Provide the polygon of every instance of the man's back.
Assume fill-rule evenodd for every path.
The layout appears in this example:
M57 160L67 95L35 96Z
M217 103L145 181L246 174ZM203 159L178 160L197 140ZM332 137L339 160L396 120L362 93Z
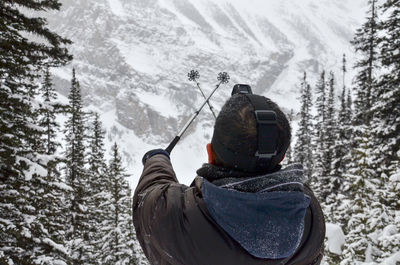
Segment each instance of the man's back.
M147 161L135 193L133 207L133 218L138 238L146 255L152 264L195 265L225 264L229 265L274 264L319 264L322 257L325 226L321 209L311 190L305 185L299 185L299 180L291 181L289 171L276 172L280 179L270 176L240 175L235 171L209 165L199 170L198 175L190 187L179 184L168 157L163 155L155 155ZM274 209L280 212L291 211L291 220L287 226L283 224L285 217L270 218L268 225L260 215L254 215L253 219L246 203L240 206L241 196L247 196L260 197L260 206L265 207L261 210L269 209L266 202L271 194L282 196L278 204L281 209ZM221 192L212 192L222 189L238 199L234 205L228 205L224 198ZM303 194L304 202L298 204L294 201L281 202L283 198ZM247 223L252 223L252 227L240 229L241 215L247 214ZM280 256L286 257L277 259L263 258L267 256L276 258ZM230 219L229 209L234 210ZM282 245L274 250L273 245ZM275 178L279 183L269 181ZM273 230L278 227L282 232ZM217 198L212 195L219 194ZM292 240L285 243L288 238Z

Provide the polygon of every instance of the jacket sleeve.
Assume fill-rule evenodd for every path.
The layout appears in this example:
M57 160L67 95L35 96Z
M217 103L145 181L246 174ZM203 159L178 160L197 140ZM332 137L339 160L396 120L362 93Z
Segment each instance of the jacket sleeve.
M181 201L182 195L188 187L178 183L176 176L169 159L163 155L155 155L147 160L133 197L133 221L138 239L146 256L152 264L160 264L160 260L166 261L173 264L180 264L173 257L164 244L168 241L165 235L168 234L168 225L176 221L171 219L171 213L180 212L174 208L181 207Z
M164 185L174 183L178 183L176 176L171 164L170 160L164 155L158 154L148 159L145 164L134 195L134 200L137 196L137 195L147 191L159 185Z

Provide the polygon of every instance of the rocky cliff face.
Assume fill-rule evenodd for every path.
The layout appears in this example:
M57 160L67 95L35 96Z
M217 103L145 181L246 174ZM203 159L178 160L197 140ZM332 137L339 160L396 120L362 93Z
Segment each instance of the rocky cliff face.
M120 139L124 144L123 148L131 159L130 169L137 166L144 149L153 146L166 145L185 122L202 100L201 95L193 84L187 80L187 71L198 69L201 75L200 81L208 94L216 81L217 72L225 71L231 75L231 82L217 92L212 102L218 110L229 96L233 83L247 83L252 85L254 91L277 100L285 109L298 108L297 98L299 94L296 84L301 76L301 71L308 71L312 80L314 75L323 69L340 72L341 54L347 53L351 64L352 58L349 42L355 28L363 21L363 0L314 1L266 0L217 0L62 0L63 6L61 11L53 14L48 18L51 27L70 38L74 43L70 49L75 59L68 67L54 70L56 86L59 92L65 96L68 92L71 67L76 68L87 106L101 113L111 141ZM213 119L209 110L205 109L187 135L194 134L196 141L187 145L197 150L210 137ZM205 159L203 155L195 159Z

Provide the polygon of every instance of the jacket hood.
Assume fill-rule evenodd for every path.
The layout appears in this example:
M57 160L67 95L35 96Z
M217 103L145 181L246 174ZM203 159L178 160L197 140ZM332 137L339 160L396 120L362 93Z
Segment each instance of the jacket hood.
M310 198L302 192L302 187L304 180L301 166L295 165L266 175L246 177L233 174L235 178L227 172L222 172L218 167L203 169L203 173L217 171L218 178L213 178L205 174L202 189L203 197L207 208L214 220L237 242L250 254L258 258L275 259L287 258L294 254L301 241L304 230L304 222L306 211L310 203ZM200 169L197 173L202 173Z

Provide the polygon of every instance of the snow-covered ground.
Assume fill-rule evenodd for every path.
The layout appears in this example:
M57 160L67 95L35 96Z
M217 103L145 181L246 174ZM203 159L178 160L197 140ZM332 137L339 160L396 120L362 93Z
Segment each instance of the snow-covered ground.
M345 237L344 233L342 229L339 225L330 223L326 223L326 233L327 241L326 245L328 249L330 252L338 255L342 254L342 246L344 245L345 241Z

